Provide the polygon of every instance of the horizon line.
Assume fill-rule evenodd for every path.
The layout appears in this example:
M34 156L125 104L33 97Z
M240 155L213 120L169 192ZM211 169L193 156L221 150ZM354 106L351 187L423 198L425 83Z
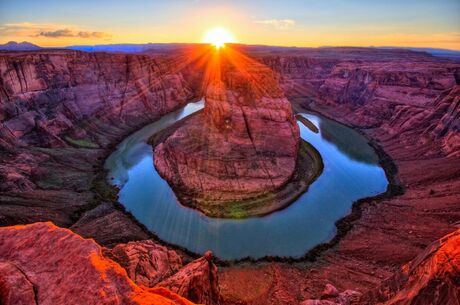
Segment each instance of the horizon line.
M251 46L289 48L308 49L331 48L381 48L404 49L425 49L442 50L456 52L460 52L460 49L454 49L431 47L396 46L387 45L375 46L371 45L367 46L347 45L335 45L313 46L280 45L260 44L253 44L233 42L234 43L226 43L226 45L238 45ZM23 43L27 43L32 44L40 48L47 49L63 49L73 47L91 47L102 46L125 45L138 45L138 46L151 44L164 45L205 45L209 43L197 42L152 42L138 43L122 42L118 43L98 44L74 44L63 46L43 46L24 40L23 42L11 40L0 44L0 45L5 45L9 43L14 43L18 44Z

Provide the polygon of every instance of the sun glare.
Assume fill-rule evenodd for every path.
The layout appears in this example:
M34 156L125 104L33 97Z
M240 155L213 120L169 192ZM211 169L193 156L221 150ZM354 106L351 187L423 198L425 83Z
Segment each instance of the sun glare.
M216 28L214 28L210 30L205 34L204 41L206 43L212 44L213 45L218 49L222 47L227 43L235 42L235 40L232 34L225 29L220 27Z

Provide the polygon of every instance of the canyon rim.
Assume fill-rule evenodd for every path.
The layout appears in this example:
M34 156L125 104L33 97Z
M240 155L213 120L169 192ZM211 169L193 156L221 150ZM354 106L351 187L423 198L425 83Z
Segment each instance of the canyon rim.
M96 2L72 1L59 3L47 0L40 4L17 0L0 2L0 249L0 304L72 304L341 305L460 305L460 78L459 1L453 0L384 3L355 1L323 3L291 0L284 2L178 1Z

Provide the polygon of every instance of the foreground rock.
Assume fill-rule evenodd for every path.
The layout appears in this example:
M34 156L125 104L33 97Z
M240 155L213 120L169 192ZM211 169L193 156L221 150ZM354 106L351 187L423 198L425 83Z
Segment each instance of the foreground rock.
M384 305L408 305L412 304L427 305L433 305L437 304L448 305L455 305L459 304L460 296L460 229L435 242L428 246L424 251L408 264L404 265L400 271L386 280L376 289L372 290L364 295L358 292L350 290L339 292L334 286L327 284L324 291L319 299L315 299L305 300L301 305L342 305L359 304L373 305L377 304Z
M160 282L157 286L166 288L197 303L209 305L216 305L220 304L220 291L219 291L217 267L212 262L212 252L206 252L205 256L190 263L185 266L172 276Z
M104 253L117 262L127 271L129 277L138 284L148 287L153 287L162 280L176 273L183 266L182 259L175 251L155 243L149 239L145 241L131 242L124 244L119 244L111 249L106 249Z
M184 305L193 303L163 288L146 288L138 286L131 281L124 270L117 263L101 255L101 247L91 240L84 239L68 230L59 228L50 223L38 223L30 225L0 228L0 297L1 303L7 305L30 304L50 305L69 304L121 304Z
M112 249L106 249L104 253L117 262L128 272L128 276L138 284L148 287L164 287L196 303L210 305L216 305L220 303L220 297L217 270L217 268L212 261L212 254L209 252L203 257L184 265L181 258L176 251L168 249L167 247L157 244L150 240L145 241L131 242L124 244L120 244Z
M383 304L387 305L398 304L402 305L407 304L432 305L432 304L455 305L459 304L460 300L460 229L448 235L433 243L413 260L402 268L402 270L383 282L379 288L368 293L361 301L364 304Z
M57 227L51 223L37 223L31 225L0 228L0 302L5 305L34 304L193 304L177 295L185 297L197 303L209 305L219 304L220 299L216 266L212 262L212 254L209 254L184 266L179 255L174 251L150 241L134 242L119 245L112 249L105 249L103 256L101 247L92 240L84 239L68 230ZM121 266L110 259L120 262Z
M219 70L212 75L206 90L204 113L189 119L164 142L158 145L155 150L155 166L162 177L166 179L174 189L182 203L198 209L209 216L215 217L236 218L267 214L288 205L304 188L294 187L283 190L296 172L299 147L299 131L289 103L280 89L270 69L229 49L222 52L216 67L209 68ZM311 159L301 161L308 163L305 180L309 182L318 175L319 165ZM232 59L239 63L234 64Z

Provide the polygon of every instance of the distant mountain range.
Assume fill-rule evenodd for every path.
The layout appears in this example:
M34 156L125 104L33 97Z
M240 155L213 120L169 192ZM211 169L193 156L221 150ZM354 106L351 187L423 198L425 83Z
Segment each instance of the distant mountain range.
M11 41L5 44L0 44L0 50L11 51L25 51L38 50L43 48L29 42L24 41L19 43L14 41Z
M116 44L94 45L77 45L64 47L67 49L90 52L114 52L133 53L137 53L154 50L159 51L166 51L171 49L175 49L187 46L192 44L180 43L148 43L144 44Z
M76 45L63 47L60 49L66 49L90 52L112 52L131 53L154 52L164 52L170 50L183 48L192 45L185 43L148 43L144 44L115 44L93 45ZM379 49L401 49L419 52L425 52L434 56L445 57L460 59L460 51L454 50L434 48L422 48L400 47L376 47ZM28 51L45 49L41 47L26 41L20 42L11 41L5 44L0 44L0 50L7 51ZM279 51L284 50L300 50L305 48L299 47L285 47L275 46L253 45L245 45L246 48L250 48L252 50L262 50L268 48L272 50L275 48Z
M401 47L378 47L381 49L404 49L419 52L426 52L434 56L445 57L455 58L460 59L460 51L446 49L432 48L421 48Z

